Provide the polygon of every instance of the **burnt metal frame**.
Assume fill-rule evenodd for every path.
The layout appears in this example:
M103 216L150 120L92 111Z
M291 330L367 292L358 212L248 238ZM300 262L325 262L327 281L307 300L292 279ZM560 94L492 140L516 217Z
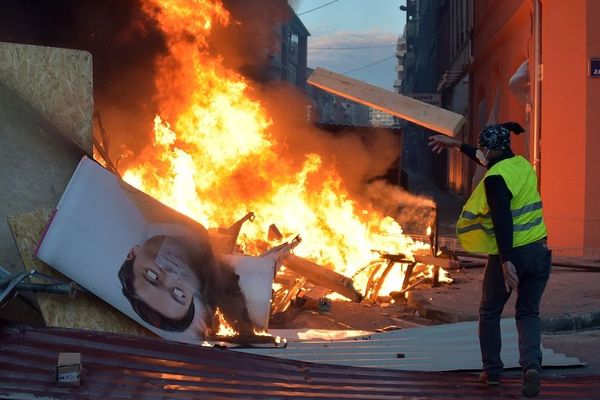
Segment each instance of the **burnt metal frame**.
M15 294L21 291L27 291L53 293L69 295L68 296L73 299L77 291L87 292L87 290L72 282L65 282L39 272L33 269L28 272L18 272L10 274L6 269L0 267L0 307L10 300ZM24 282L27 278L34 277L42 279L50 283L43 284Z
M379 293L384 282L392 268L396 263L403 264L407 264L407 267L404 276L401 288L403 293L407 288L414 269L417 263L416 261L407 259L404 254L398 253L400 254L381 254L381 258L387 261L385 268L381 274L376 278L377 273L381 270L382 264L378 264L370 275L365 290L365 298L373 302L377 301Z

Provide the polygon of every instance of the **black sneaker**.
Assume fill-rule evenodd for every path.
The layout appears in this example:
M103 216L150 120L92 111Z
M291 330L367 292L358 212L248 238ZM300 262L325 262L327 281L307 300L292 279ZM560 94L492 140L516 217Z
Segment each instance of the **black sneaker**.
M523 381L522 390L522 394L527 397L534 397L538 395L540 391L540 372L535 369L528 369L525 373Z
M479 381L489 386L499 386L500 384L500 378L499 376L491 375L486 374L488 373L482 372L479 376Z

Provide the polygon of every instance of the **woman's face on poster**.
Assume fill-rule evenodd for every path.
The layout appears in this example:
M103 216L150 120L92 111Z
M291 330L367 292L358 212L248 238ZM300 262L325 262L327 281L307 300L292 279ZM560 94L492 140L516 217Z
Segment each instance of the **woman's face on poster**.
M134 246L127 257L135 257L133 268L134 280L133 284L137 297L149 306L166 317L173 319L179 319L183 317L190 307L193 300L194 294L198 287L198 281L191 265L192 260L188 251L176 238L168 237L155 237L148 240L141 245Z

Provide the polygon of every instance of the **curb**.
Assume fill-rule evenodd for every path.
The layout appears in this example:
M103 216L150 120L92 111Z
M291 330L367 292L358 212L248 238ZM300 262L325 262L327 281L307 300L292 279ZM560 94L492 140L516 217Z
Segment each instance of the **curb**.
M588 312L556 314L543 317L541 323L542 333L570 333L588 329L600 327L600 311ZM408 305L418 311L422 317L445 323L452 323L474 321L478 321L478 314L466 313L449 308L438 306L434 306L420 293L409 292L408 299Z
M561 333L574 332L592 328L600 327L600 312L583 312L581 313L568 313L550 316L542 319L541 324L543 333Z

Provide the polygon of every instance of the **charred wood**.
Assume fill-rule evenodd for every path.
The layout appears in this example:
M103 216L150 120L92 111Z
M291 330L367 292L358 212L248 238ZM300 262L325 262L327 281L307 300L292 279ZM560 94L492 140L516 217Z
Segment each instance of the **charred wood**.
M360 302L363 296L355 289L352 279L338 273L313 262L292 254L289 254L284 260L284 265L291 270L302 276L306 277L313 284L326 287L332 291L340 294L355 302Z

